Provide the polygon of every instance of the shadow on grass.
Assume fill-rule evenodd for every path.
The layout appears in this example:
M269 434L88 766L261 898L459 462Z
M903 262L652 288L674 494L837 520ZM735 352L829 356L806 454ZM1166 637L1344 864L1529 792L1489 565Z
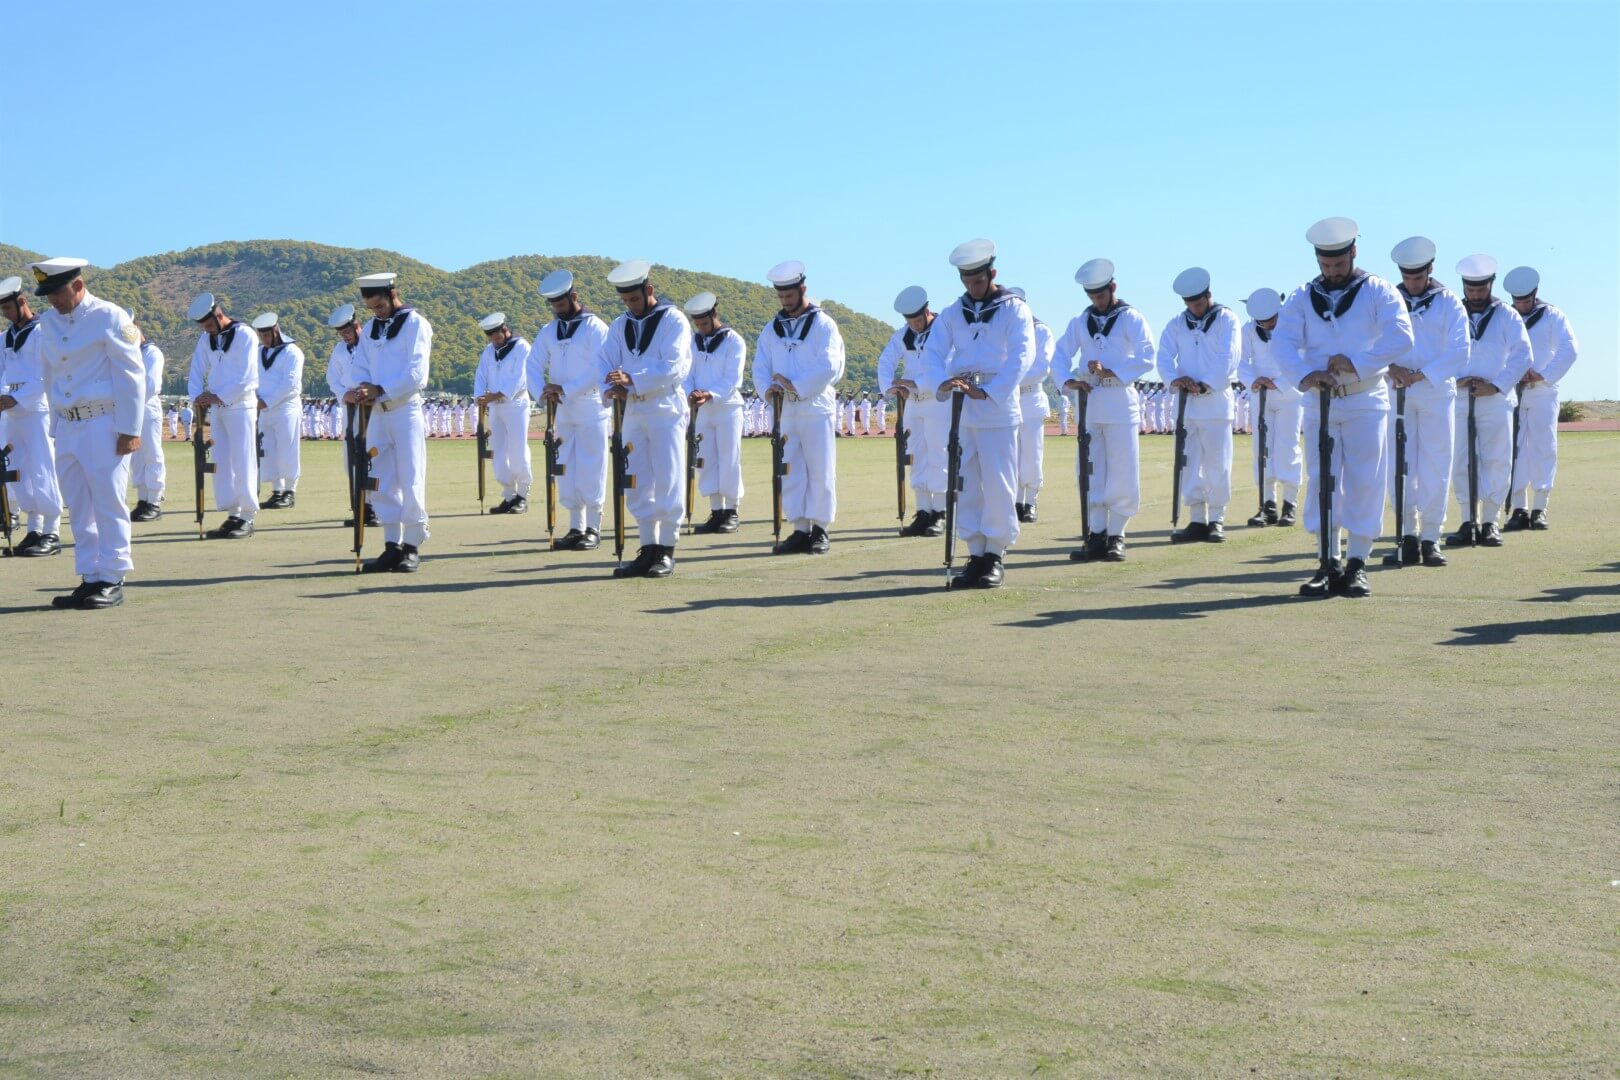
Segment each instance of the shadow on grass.
M1214 574L1204 577L1185 577L1168 579L1144 586L1156 590L1172 590L1201 585L1271 584L1300 583L1309 575L1306 570L1276 570L1234 574Z
M770 596L725 597L690 601L675 607L647 609L645 614L674 615L714 609L753 608L789 608L823 606L857 600L888 600L932 594L947 595L942 585L937 587L925 587L909 586L852 593L828 591Z
M1543 636L1579 636L1620 633L1620 612L1530 621L1511 621L1456 628L1454 632L1462 636L1438 644L1455 646L1498 645L1510 644L1522 637Z
M1259 609L1292 603L1316 603L1293 595L1269 595L1237 598L1175 601L1144 605L1129 605L1091 609L1045 612L1028 619L1004 624L1013 627L1038 629L1075 622L1098 621L1178 621L1205 618L1213 614Z

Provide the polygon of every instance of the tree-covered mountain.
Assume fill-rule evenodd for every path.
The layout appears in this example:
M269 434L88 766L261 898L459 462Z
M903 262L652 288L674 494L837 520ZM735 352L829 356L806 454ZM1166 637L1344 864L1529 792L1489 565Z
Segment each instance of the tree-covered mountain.
M214 292L234 317L247 321L264 310L278 311L283 331L300 343L306 354L305 387L311 395L325 396L325 362L336 335L325 326L328 313L344 302L360 303L355 278L371 271L396 270L402 299L420 309L434 327L432 390L444 393L469 393L484 338L476 321L493 311L505 311L514 330L529 338L552 316L537 290L540 279L553 268L566 267L574 273L583 303L610 321L623 307L605 279L617 260L595 256L519 256L475 265L452 273L383 249L350 249L297 241L221 242L180 252L143 257L86 274L93 293L133 309L139 326L168 356L165 393L184 394L187 367L199 332L184 316L191 298L200 291ZM701 272L656 266L652 280L661 297L678 304L706 289L718 295L722 317L744 335L750 346L777 309L773 291L766 286ZM894 328L837 303L823 300L823 306L838 322L846 344L847 372L842 388L849 390L875 389L875 360ZM29 280L26 264L42 255L0 243L0 277L15 273Z

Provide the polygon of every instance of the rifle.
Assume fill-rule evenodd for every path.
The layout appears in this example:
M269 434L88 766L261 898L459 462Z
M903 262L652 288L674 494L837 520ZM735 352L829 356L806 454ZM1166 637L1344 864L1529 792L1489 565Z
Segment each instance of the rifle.
M1319 392L1318 475L1317 479L1319 511L1318 532L1320 561L1324 565L1336 565L1338 557L1338 541L1333 520L1333 503L1337 480L1332 474L1332 456L1335 444L1329 430L1329 415L1333 391L1328 387L1322 387Z
M1510 471L1509 498L1511 504L1520 492L1517 481L1517 464L1520 454L1519 440L1522 399L1527 383L1522 381L1515 386L1516 398L1512 414L1512 445ZM1515 508L1512 504L1505 508L1510 510Z
M896 472L898 519L904 532L907 505L906 488L906 474L907 466L913 464L909 449L909 434L905 426L906 397L897 395L897 409L895 443L896 455Z
M546 523L549 547L555 548L554 530L557 515L558 493L557 477L564 475L566 468L559 460L560 439L555 430L556 402L548 399L546 403L546 417L543 443L545 450Z
M1268 491L1266 479L1266 470L1269 447L1269 428L1266 416L1266 387L1261 386L1258 392L1258 423L1257 428L1258 448L1259 506L1256 514L1264 520Z
M1395 540L1398 548L1403 542L1406 535L1405 524L1405 486L1407 474L1406 445L1407 438L1405 428L1404 411L1407 388L1399 385L1396 389L1395 454L1394 509L1397 525ZM1398 559L1395 566L1405 566L1404 561Z
M686 530L689 535L692 531L692 515L697 492L697 469L704 465L703 459L698 456L702 435L696 431L695 423L696 417L701 408L700 404L693 407L689 418L686 441L686 492L685 496Z
M265 455L263 444L264 442L260 416L255 415L256 440L255 487L255 499L262 502L262 462Z
M789 471L789 464L784 459L786 438L781 431L781 417L783 406L783 395L777 394L772 396L772 427L771 434L772 476L773 530L775 542L780 543L784 517L782 479Z
M1469 507L1468 522L1476 526L1475 534L1477 538L1479 485L1477 446L1476 399L1471 384L1468 389L1467 431Z
M966 395L964 391L958 390L952 392L951 418L947 448L947 482L944 539L945 545L944 561L947 591L952 587L951 570L956 539L956 520L958 496L963 486L961 471L962 449L960 439L960 421Z
M5 555L10 556L15 554L13 543L12 510L7 485L18 481L20 475L10 467L9 457L12 447L9 443L0 448L0 528L5 540Z
M353 517L353 547L356 574L361 572L367 502L367 493L378 490L378 480L370 476L370 461L377 451L368 449L366 434L372 407L368 405L347 405L350 494L350 506Z
M1091 437L1086 425L1089 394L1085 392L1077 392L1077 417L1078 421L1077 438L1078 481L1082 521L1081 540L1083 544L1087 542L1091 534L1089 523L1089 489L1093 466L1090 455Z
M629 456L634 444L626 444L623 435L623 426L626 403L622 398L616 398L613 403L612 416L612 431L610 447L613 479L613 524L615 557L622 568L626 529L626 491L636 488L635 477L629 473Z
M199 406L196 411L192 433L196 504L195 516L199 539L204 538L204 500L205 476L216 471L215 463L208 460L208 448L212 445L212 441L205 438L203 432L206 416L206 407Z
M477 414L475 435L476 441L477 475L477 496L480 506L480 514L484 514L484 504L486 496L486 477L485 462L493 459L493 452L489 446L489 434L487 424L487 405L479 404Z
M1185 417L1187 394L1186 390L1179 390L1175 424L1174 467L1172 502L1172 529L1179 525L1181 478L1187 463Z

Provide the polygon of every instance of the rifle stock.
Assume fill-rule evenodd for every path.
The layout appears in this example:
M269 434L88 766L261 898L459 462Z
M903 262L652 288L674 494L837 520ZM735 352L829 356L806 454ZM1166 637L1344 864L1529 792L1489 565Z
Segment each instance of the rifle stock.
M1091 533L1089 522L1089 492L1092 464L1090 453L1091 437L1086 425L1089 394L1085 392L1077 392L1077 414L1078 426L1077 431L1078 479L1082 526L1080 534L1082 543L1088 542Z
M1479 479L1477 445L1476 399L1471 385L1468 390L1467 427L1468 477L1469 510L1468 521L1476 526L1476 537L1479 520Z
M907 466L913 464L909 451L909 434L905 426L906 397L897 395L896 402L897 409L895 443L896 455L896 474L898 519L903 530L907 513L906 479Z
M689 535L693 528L692 518L697 492L697 469L703 466L703 459L698 456L702 435L696 431L695 421L702 404L693 406L688 422L686 445L686 486L685 497L686 531Z
M1395 480L1393 497L1396 522L1396 545L1400 545L1406 535L1405 504L1405 493L1407 473L1406 444L1407 439L1404 414L1406 395L1406 387L1396 387L1395 444ZM1405 565L1398 559L1395 566Z
M1265 514L1265 507L1269 492L1266 475L1269 453L1269 428L1266 411L1266 401L1267 387L1261 386L1258 391L1258 421L1257 426L1258 448L1258 470L1259 490L1257 515L1263 518Z
M611 454L613 478L613 528L616 561L622 567L626 533L626 492L635 486L635 478L629 472L628 456L633 446L624 442L623 427L626 404L622 398L616 398L613 403L612 418Z
M1173 465L1174 470L1172 498L1172 528L1178 527L1179 523L1181 480L1186 464L1186 436L1185 417L1187 394L1186 390L1179 390L1175 426L1174 460Z
M1337 480L1332 474L1332 458L1334 443L1329 427L1329 416L1332 398L1332 389L1324 387L1319 390L1318 471L1318 501L1319 515L1318 526L1319 554L1322 564L1337 563L1338 545L1333 516L1333 501Z
M558 506L558 491L557 478L565 473L565 467L559 460L560 441L555 428L556 402L548 399L546 403L546 415L544 439L545 457L546 517L549 547L556 548L554 535Z
M783 396L779 393L772 396L772 429L771 433L773 528L774 539L780 544L784 515L782 478L787 475L790 466L785 460L785 445L786 439L781 430L781 418L783 406Z
M957 390L952 393L950 426L947 447L947 482L944 539L944 562L947 590L952 586L951 574L956 538L956 520L958 495L963 485L961 470L962 449L960 439L960 421L966 395L964 391Z
M370 461L376 452L367 447L367 429L372 406L366 405L351 405L347 407L349 431L350 484L352 521L352 548L355 559L355 572L361 573L367 508L367 494L378 489L378 481L370 476Z
M204 427L206 420L206 407L197 406L192 433L194 464L195 498L195 520L199 539L204 538L204 507L206 476L215 472L215 464L208 460L208 449L212 442L204 437Z
M480 507L480 514L485 513L484 506L486 498L486 474L485 463L494 456L489 446L487 419L488 406L484 404L478 406L475 432L477 467L477 496Z
M19 474L10 467L10 454L13 446L8 444L0 448L0 532L3 532L5 543L5 554L10 556L15 554L13 544L12 509L7 485L18 481Z

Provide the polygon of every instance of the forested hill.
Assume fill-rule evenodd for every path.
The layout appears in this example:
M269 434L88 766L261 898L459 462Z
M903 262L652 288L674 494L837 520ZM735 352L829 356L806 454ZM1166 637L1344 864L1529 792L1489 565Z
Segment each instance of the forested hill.
M529 338L551 315L536 286L549 270L564 266L574 273L583 303L609 320L623 309L605 277L618 260L595 256L518 256L448 272L388 250L342 248L297 241L221 242L180 252L143 257L86 274L93 293L131 308L148 338L158 343L169 359L164 392L184 393L186 369L199 332L184 316L193 295L207 290L221 297L231 315L247 321L263 310L277 310L285 332L302 344L306 355L305 390L325 396L324 365L335 335L324 325L329 312L343 302L360 302L354 278L376 270L397 270L402 298L422 311L434 327L432 389L442 392L470 393L477 360L485 341L476 321L494 310L506 311L513 329ZM773 291L766 286L701 272L657 266L652 279L661 297L679 304L702 290L718 295L722 317L741 332L751 345L777 309ZM875 361L893 327L824 298L821 304L839 323L848 352L845 390L875 389ZM31 281L25 265L43 255L0 243L0 277L18 274Z

